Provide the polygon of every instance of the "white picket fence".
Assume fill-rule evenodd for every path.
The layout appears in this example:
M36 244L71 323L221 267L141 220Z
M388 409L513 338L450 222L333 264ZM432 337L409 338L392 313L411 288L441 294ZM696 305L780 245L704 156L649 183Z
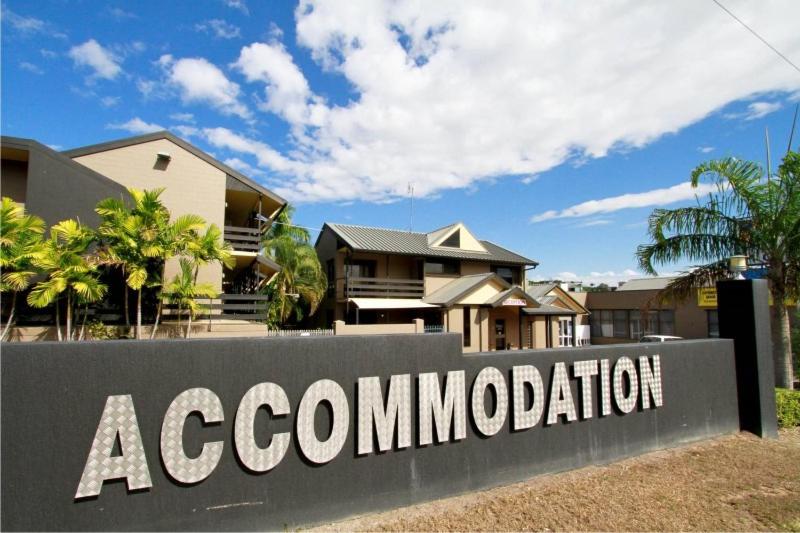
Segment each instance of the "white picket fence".
M298 329L296 330L267 330L267 337L299 337L322 336L334 336L334 329Z

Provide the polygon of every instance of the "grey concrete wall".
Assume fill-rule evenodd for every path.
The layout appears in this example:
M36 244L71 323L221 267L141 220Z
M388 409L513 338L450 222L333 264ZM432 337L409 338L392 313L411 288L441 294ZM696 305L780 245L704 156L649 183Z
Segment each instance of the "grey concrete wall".
M2 529L13 530L279 530L379 510L520 480L537 474L560 471L613 460L739 430L733 342L729 340L704 340L657 344L486 353L462 356L460 334L391 336L152 341L113 341L66 344L48 343L4 344L2 362ZM542 374L547 398L555 363L599 359L633 358L660 353L663 388L663 406L644 410L640 402L632 412L598 416L599 397L594 393L593 418L537 425L529 430L511 431L508 416L497 434L489 438L479 435L473 417L468 414L465 439L421 446L417 434L417 375L436 371L441 385L447 372L464 370L468 413L473 382L480 369L494 365L505 377L511 391L510 371L514 365L534 365ZM153 487L129 493L123 481L106 481L98 498L74 499L107 396L131 394ZM197 457L204 443L223 441L222 458L208 479L188 486L174 481L165 472L159 450L162 422L167 408L179 393L194 387L207 387L220 398L225 420L205 426L190 414L182 440L188 456ZM391 374L411 374L411 447L376 454L356 455L358 377L379 376L385 394ZM303 393L315 381L325 378L340 384L347 397L350 422L344 447L334 459L322 466L309 463L298 448L295 417ZM256 419L255 434L260 446L266 446L274 433L292 432L286 457L272 470L258 475L244 470L233 447L234 417L245 391L262 381L281 385L289 399L290 415L270 419L265 413ZM324 439L330 421L323 407L316 414L317 433ZM570 379L571 393L580 411L579 380Z

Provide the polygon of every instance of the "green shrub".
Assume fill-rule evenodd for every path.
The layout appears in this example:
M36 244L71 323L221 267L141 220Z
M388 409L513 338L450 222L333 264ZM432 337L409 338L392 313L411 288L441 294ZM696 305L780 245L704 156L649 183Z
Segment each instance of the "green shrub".
M776 403L778 426L784 428L788 428L800 426L800 391L796 390L791 390L778 388L776 391Z

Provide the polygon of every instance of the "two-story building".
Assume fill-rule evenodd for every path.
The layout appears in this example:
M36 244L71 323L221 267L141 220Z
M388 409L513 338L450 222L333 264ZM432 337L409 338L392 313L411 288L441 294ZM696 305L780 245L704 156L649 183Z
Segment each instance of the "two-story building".
M418 318L424 319L426 329L462 333L465 352L552 345L552 313L568 316L576 312L563 308L556 309L539 302L524 290L526 269L536 268L537 262L491 242L477 239L461 222L426 233L342 224L325 223L315 245L320 261L327 272L329 288L319 316L329 325L337 319L350 324L387 324L406 323Z
M174 217L186 214L195 214L224 230L224 240L232 245L236 263L234 269L225 269L218 263L201 266L198 281L211 283L222 294L253 294L281 268L262 252L260 245L262 235L287 202L270 190L182 139L166 131L152 133L68 150L62 153L78 163L128 188L147 189L165 188L161 199ZM178 272L178 261L168 262L166 274L168 278Z

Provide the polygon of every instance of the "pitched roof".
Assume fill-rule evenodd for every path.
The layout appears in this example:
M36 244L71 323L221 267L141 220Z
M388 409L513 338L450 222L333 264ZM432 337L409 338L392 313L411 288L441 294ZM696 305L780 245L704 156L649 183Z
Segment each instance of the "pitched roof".
M527 292L535 298L540 300L548 294L552 290L556 287L556 283L547 283L541 284L529 285Z
M539 265L536 261L532 260L501 247L489 241L479 241L487 249L487 253L451 248L445 248L433 247L428 244L428 234L424 233L390 229L332 223L324 223L323 232L326 226L355 251L371 252L446 258L463 259L521 265Z
M617 291L651 290L660 290L665 288L669 283L675 279L675 277L650 277L648 278L642 278L629 280L618 288Z
M531 304L534 304L535 309L541 306L540 302L539 302L519 286L513 286L497 295L497 296L487 303L495 307L502 305L504 301L515 296L521 297Z
M452 281L422 299L424 302L449 307L481 285L493 280L497 282L505 289L511 288L508 283L494 273L483 273L471 275L463 276Z
M523 308L523 313L527 315L559 315L566 316L577 315L576 311L557 306L542 303L538 308Z
M288 203L284 199L262 185L227 165L219 161L195 146L168 131L164 130L142 135L66 150L61 153L70 158L74 158L92 154L163 139L168 140L222 171L260 193L281 204Z

